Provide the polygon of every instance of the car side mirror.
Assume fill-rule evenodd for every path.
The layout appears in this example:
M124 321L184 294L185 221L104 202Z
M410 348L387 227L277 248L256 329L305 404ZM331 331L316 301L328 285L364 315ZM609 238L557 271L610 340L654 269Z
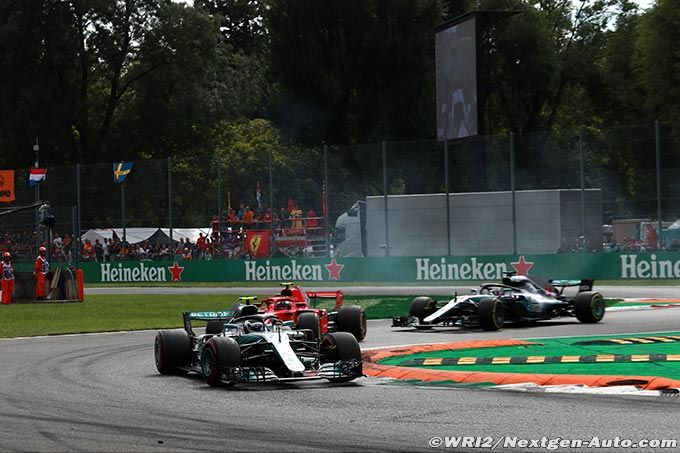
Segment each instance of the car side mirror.
M478 294L478 290L475 288L471 288L470 291L470 293L474 295L477 294Z

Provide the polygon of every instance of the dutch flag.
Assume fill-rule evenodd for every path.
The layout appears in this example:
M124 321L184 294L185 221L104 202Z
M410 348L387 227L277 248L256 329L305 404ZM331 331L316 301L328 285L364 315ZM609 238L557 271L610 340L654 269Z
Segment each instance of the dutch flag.
M46 173L47 169L33 168L29 168L29 187L33 187L42 181L46 179Z

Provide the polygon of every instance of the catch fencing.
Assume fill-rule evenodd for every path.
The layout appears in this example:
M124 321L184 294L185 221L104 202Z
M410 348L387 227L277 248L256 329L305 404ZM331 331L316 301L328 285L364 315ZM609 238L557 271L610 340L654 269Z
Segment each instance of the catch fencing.
M675 176L680 168L680 126L672 124L653 123L606 129L586 128L545 133L487 135L445 143L433 141L383 142L345 146L282 146L272 149L254 149L245 159L243 150L204 161L197 158L136 160L123 185L114 183L112 162L52 167L42 159L48 177L35 187L29 187L27 170L16 169L16 199L2 208L24 207L39 200L48 201L57 223L51 232L39 226L36 212L29 211L0 217L1 248L12 249L20 259L31 260L40 244L50 245L50 252L64 260L181 259L186 247L193 259L325 256L453 255L598 251L613 249L670 249L676 236L674 223L680 216L680 181ZM233 217L248 207L253 213L253 221ZM207 248L196 246L199 234L207 238ZM106 242L110 250L99 251L97 242Z

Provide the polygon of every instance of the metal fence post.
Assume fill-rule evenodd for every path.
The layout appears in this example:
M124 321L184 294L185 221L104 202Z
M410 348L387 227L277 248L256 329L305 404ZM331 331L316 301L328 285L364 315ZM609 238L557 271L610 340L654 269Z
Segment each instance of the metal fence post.
M322 213L324 217L324 225L326 248L326 255L330 257L330 225L328 215L328 205L329 181L328 164L329 146L324 143L323 152L324 161L323 162L324 179L322 191Z
M124 248L127 241L126 240L126 232L125 199L125 188L126 182L122 180L121 187L121 205L122 217L123 239L123 246Z
M657 206L658 228L657 247L660 251L663 247L662 224L662 211L661 188L661 136L660 123L657 119L655 122L655 134L656 156L656 168L657 190Z
M168 174L167 176L168 180L168 212L169 234L169 246L170 254L174 256L173 251L173 233L172 210L172 158L168 156L167 160Z
M268 157L269 187L269 202L271 215L270 224L270 255L272 258L275 254L276 249L274 229L274 216L276 215L274 206L273 189L273 161L272 150L269 148ZM279 219L281 225L283 225L283 219Z
M581 245L582 249L582 253L587 251L587 247L585 215L585 187L584 160L583 137L583 129L580 129L579 134L579 151L580 167L581 211L581 229L582 241Z
M515 176L515 133L510 131L510 172L512 200L512 214L513 236L513 254L517 255L517 230L516 207L516 199Z
M72 242L75 244L76 248L75 254L77 263L79 263L82 249L81 238L81 227L82 229L81 220L81 183L80 164L76 164L76 188L77 218L76 216L77 227L75 231L76 237L74 237Z
M451 255L451 225L450 202L450 196L449 192L450 188L449 173L449 167L448 144L448 139L449 138L445 137L444 144L444 162L445 170L444 168L445 182L446 206L446 215L447 237L447 255Z
M219 248L220 254L222 251L222 190L221 178L222 179L221 169L222 161L220 155L217 160L217 205L218 227L218 234L217 238L219 242Z
M390 254L389 232L388 219L388 199L387 176L387 144L384 140L382 143L383 177L384 204L385 215L384 217L385 223L385 256L389 256Z
M77 208L76 206L72 206L72 211L71 209L72 217L72 228L73 236L77 235L76 234L77 222ZM78 268L79 264L78 253L76 252L73 257L75 262L75 268ZM77 247L78 242L76 242L75 237L72 237L71 245L74 247ZM67 261L69 258L71 257L67 257Z
M42 238L39 221L39 211L35 209L35 220L36 242L36 251L40 247ZM37 136L34 146L33 144L33 149L35 152L35 169L39 168L39 142ZM35 194L35 201L37 204L40 200L40 183L37 183L35 186L34 196ZM50 249L51 244L48 244L48 249Z

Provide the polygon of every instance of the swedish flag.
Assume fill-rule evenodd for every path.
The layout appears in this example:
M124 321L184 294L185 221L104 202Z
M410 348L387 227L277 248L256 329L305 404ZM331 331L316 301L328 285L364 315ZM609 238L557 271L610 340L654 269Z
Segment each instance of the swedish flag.
M113 167L114 181L115 183L119 184L124 182L126 177L130 172L133 166L133 162L124 162L122 161L118 163L113 163Z

